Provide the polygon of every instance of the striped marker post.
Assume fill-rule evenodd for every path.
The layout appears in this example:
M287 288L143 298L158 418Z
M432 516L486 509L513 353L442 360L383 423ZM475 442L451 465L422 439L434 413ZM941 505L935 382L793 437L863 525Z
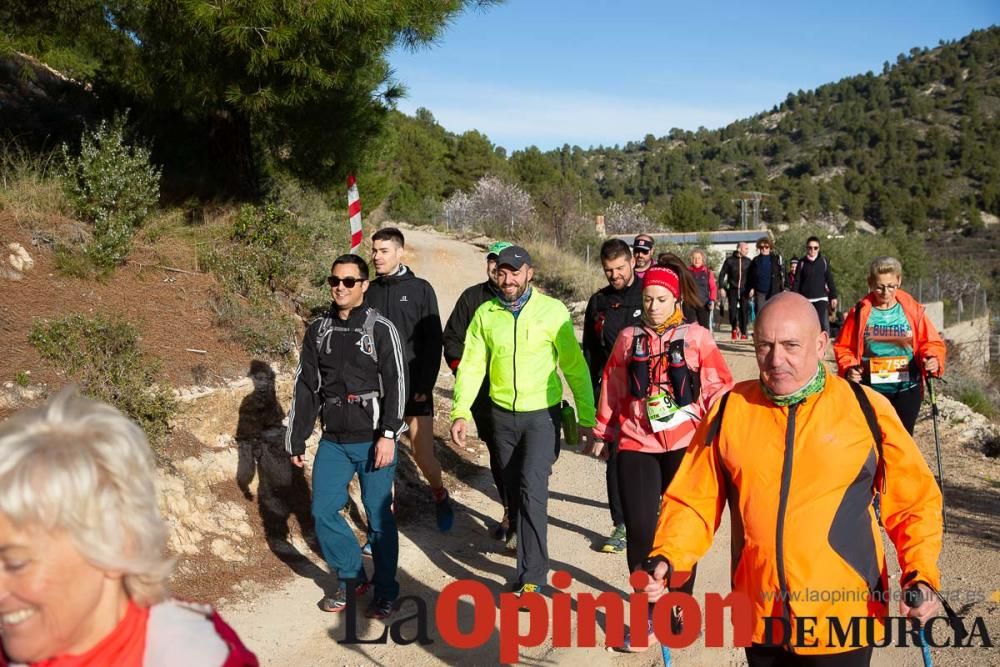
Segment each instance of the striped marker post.
M356 254L362 242L361 204L355 176L351 174L347 178L348 192L349 219L351 232L351 242L350 253Z

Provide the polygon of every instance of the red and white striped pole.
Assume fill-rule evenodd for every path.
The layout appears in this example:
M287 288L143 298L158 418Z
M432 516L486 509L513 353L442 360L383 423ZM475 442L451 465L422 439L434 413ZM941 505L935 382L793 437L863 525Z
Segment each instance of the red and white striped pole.
M347 179L348 193L349 218L351 233L351 242L350 253L356 254L362 242L362 233L361 204L356 180L354 175L350 174Z

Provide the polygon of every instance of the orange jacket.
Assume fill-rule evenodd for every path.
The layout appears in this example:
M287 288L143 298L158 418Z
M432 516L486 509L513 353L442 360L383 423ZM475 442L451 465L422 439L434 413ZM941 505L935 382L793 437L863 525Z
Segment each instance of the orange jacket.
M933 324L927 316L924 306L903 290L896 290L896 296L913 331L913 356L923 374L923 360L929 356L938 359L939 367L938 376L944 373L946 351L945 344ZM837 362L839 374L844 377L850 368L860 365L864 349L864 331L871 311L874 306L873 296L869 293L854 307L847 313L839 335L833 347Z
M767 399L757 380L740 382L731 390L717 438L705 443L721 401L715 403L694 438L675 477L664 496L651 555L667 558L678 572L687 572L708 552L728 499L732 516L734 551L733 590L749 596L753 614L753 642L764 642L764 617L786 617L791 623L793 641L800 617L815 617L815 647L789 647L798 654L840 653L852 647L837 645L829 619L835 616L845 630L853 617L884 619L888 611L888 576L882 540L871 505L877 454L871 431L847 381L829 374L824 389L794 407L777 407ZM896 548L905 587L920 580L939 591L940 577L937 563L942 541L942 497L934 478L922 456L886 398L864 386L884 437L881 509L885 529ZM882 620L876 621L876 638L882 631Z

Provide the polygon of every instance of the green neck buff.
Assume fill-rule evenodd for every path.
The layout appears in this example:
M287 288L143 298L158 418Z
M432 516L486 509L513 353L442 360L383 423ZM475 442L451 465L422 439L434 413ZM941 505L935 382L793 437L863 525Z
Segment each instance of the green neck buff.
M817 370L811 380L804 386L798 390L788 395L776 395L761 381L761 386L768 399L776 405L781 406L788 406L803 401L808 397L821 391L825 388L826 374L826 370L820 361Z

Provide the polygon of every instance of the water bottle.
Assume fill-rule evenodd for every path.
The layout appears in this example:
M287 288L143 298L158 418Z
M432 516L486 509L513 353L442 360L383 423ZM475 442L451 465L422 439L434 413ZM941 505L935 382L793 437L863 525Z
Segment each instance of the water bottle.
M563 400L561 404L561 409L560 411L565 443L570 446L578 446L580 441L577 419L573 406L567 401Z
M629 387L633 397L644 398L648 397L649 381L649 366L650 358L648 338L644 334L634 337L631 356L628 366Z
M673 340L668 347L668 376L674 401L679 406L687 405L695 401L690 375L683 352L684 340Z

